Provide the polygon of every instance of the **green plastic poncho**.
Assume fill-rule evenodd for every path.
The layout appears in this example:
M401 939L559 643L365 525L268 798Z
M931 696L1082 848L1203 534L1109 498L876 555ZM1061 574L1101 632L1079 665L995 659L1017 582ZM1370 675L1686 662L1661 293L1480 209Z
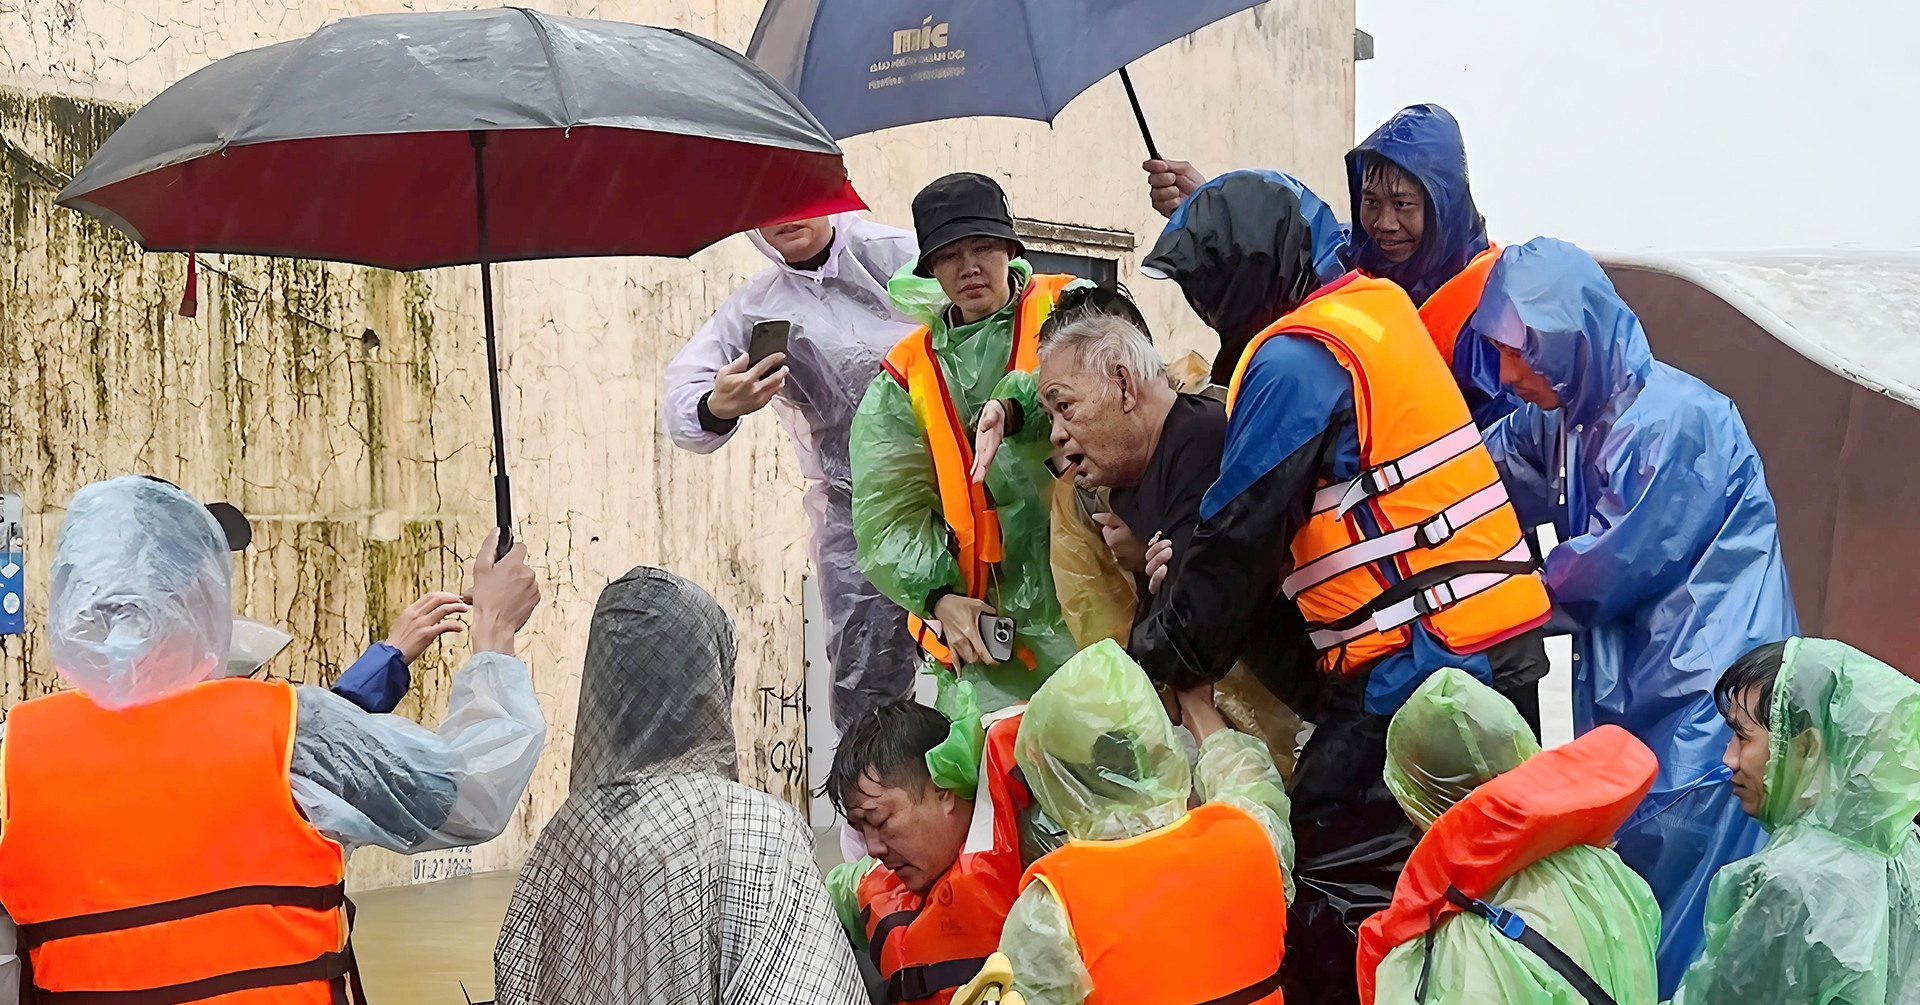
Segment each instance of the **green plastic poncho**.
M1659 999L1654 955L1662 915L1649 887L1610 850L1578 845L1558 851L1514 875L1485 900L1514 911L1582 966L1621 1005L1650 1005ZM1513 768L1541 750L1525 720L1507 699L1461 670L1449 668L1431 675L1392 719L1388 730L1385 781L1408 816L1424 829L1477 786ZM1513 1005L1586 1005L1586 999L1529 950L1503 936L1481 917L1459 913L1443 920L1433 934L1425 999L1417 997L1427 953L1426 939L1408 940L1389 951L1376 971L1376 1004L1395 1005L1423 1000L1430 1005L1504 1002Z
M1227 728L1214 733L1201 745L1198 760L1192 766L1149 678L1115 641L1107 638L1074 656L1040 688L1026 708L1015 745L1016 760L1037 802L1077 840L1115 840L1136 836L1176 822L1186 813L1189 794L1235 806L1251 815L1267 831L1282 866L1289 901L1293 895L1293 840L1289 824L1290 804L1281 778L1262 741ZM1012 962L1017 987L1030 1005L1079 1005L1093 990L1064 909L1043 884L1035 883L1020 894L1008 916L999 948ZM1195 891L1202 897L1218 891Z
M899 310L929 325L953 402L971 429L987 400L1009 397L1020 404L1025 417L1019 432L1005 440L988 471L987 484L998 507L1005 552L986 597L998 613L1016 620L1016 644L1032 651L1038 669L1031 671L1017 659L1003 665L965 664L960 676L975 683L981 706L989 712L1024 700L1076 650L1056 600L1050 566L1049 507L1053 478L1047 467L1050 425L1038 403L1033 376L1024 372L1005 373L1019 300L1018 290L1003 310L974 324L948 329L944 317L948 303L937 282L913 276L909 264L889 282L889 292ZM931 618L929 599L940 588L963 593L966 585L949 545L949 531L943 522L933 462L907 393L891 375L883 372L872 381L853 419L850 432L854 528L860 569L880 591L911 613ZM1011 263L1022 289L1033 270L1023 259Z
M1770 709L1770 745L1760 822L1773 835L1761 852L1722 868L1711 883L1705 915L1706 948L1682 979L1673 1005L1695 1005L1817 1002L1868 1005L1920 1003L1920 836L1913 823L1920 806L1920 684L1842 642L1795 638L1788 642Z

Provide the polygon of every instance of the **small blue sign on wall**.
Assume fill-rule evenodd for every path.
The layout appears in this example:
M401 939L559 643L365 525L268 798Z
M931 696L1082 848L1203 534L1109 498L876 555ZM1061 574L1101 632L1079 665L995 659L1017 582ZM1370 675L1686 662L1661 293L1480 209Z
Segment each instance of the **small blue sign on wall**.
M21 551L10 548L4 552L0 552L0 636L25 634L24 572L24 556Z

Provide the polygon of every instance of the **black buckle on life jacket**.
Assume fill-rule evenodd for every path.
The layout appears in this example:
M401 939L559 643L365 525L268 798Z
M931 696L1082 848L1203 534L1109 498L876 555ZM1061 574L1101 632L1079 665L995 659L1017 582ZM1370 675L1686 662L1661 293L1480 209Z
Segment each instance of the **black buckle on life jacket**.
M930 997L942 991L963 986L981 971L988 961L987 957L949 960L903 967L886 979L888 1001L895 1004L916 1001Z

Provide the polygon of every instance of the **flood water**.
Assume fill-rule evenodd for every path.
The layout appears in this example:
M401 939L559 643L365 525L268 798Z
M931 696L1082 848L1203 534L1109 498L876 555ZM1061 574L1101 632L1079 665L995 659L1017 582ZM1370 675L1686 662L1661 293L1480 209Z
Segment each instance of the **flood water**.
M455 1005L492 1000L494 993L492 954L518 872L498 871L402 887L357 893L353 898L358 908L352 940L369 1000L383 1005Z

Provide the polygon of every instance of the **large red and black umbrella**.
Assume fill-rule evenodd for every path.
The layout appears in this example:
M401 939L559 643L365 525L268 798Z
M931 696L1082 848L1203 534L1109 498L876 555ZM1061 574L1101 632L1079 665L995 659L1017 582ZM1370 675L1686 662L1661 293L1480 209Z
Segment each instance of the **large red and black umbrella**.
M772 223L860 208L834 139L793 96L738 53L681 30L502 9L377 15L334 21L311 36L226 57L180 80L127 119L60 194L56 202L103 219L151 251L217 252L322 259L400 270L480 264L493 414L497 513L506 548L511 514L497 373L490 263L503 261L590 256L689 256L728 235Z

